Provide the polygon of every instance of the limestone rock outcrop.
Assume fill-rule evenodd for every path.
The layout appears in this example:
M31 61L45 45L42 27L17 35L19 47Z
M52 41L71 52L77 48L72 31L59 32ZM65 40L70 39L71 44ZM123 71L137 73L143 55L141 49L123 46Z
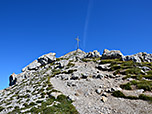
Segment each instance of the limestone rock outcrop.
M100 52L99 52L96 50L95 50L92 52L87 53L86 57L89 58L97 58L101 57Z
M103 53L101 58L104 59L120 59L124 61L132 61L140 63L143 62L152 62L152 54L147 54L146 52L142 52L132 55L128 55L124 56L119 50L110 50L112 51L105 49Z
M55 58L56 53L48 53L50 54L46 54L41 56L36 60L29 64L29 65L22 69L22 73L23 72L30 70L36 70L41 66L43 66L52 62L56 60L56 56Z
M42 65L45 65L52 62L56 60L55 54L56 55L55 53L50 53L48 54L42 55L42 56L38 58L38 62Z
M84 58L86 55L87 54L83 51L79 49L78 50L70 52L61 57L61 58L65 58L69 60L74 60L75 62L75 60Z
M123 54L118 50L113 50L109 51L108 49L105 49L102 55L102 59L116 59L124 57L123 56Z
M145 52L141 52L133 55L130 55L122 57L123 62L124 61L128 61L132 60L132 61L140 63L143 62L152 62L152 54L148 54Z

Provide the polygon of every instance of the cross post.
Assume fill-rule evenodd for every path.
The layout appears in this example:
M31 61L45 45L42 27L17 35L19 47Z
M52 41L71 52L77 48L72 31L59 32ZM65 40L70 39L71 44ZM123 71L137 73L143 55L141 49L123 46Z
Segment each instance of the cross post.
M77 41L77 51L79 49L79 45L80 39L79 41L79 37L78 35L76 39Z

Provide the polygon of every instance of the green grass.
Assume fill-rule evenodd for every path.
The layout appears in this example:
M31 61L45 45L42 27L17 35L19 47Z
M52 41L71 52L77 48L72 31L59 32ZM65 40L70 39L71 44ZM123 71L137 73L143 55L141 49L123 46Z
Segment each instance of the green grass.
M131 77L131 75L127 75L121 79L123 79L123 80L127 79Z
M151 70L152 68L152 61L151 63L147 62L142 62L141 64L142 66L146 66L150 68ZM152 71L151 72L152 74Z
M23 110L31 108L31 110L25 112L25 114L27 113L31 113L31 112L35 114L41 113L46 114L55 114L53 113L62 114L79 114L75 108L72 104L72 101L67 98L67 97L63 95L59 95L56 100L54 97L52 97L47 99L46 101L41 101L43 100L39 101L39 100L35 103L41 103L41 105L37 108L34 106L37 105L33 102L29 103L31 104L24 103L24 105L25 107L21 109L18 108L20 107L15 107L15 109L11 112L8 114L13 114L20 113L21 110ZM58 104L54 105L52 105L54 101L59 102ZM1 107L0 108L2 110L5 108Z
M143 75L141 76L147 79L152 79L152 74L147 74L149 75Z
M7 102L6 105L10 105L11 103L12 102Z
M115 91L111 94L115 97L118 97L125 98L125 95L120 91Z
M75 65L75 64L70 62L69 62L67 66L70 67L76 66Z
M137 83L136 87L139 89L144 89L146 91L151 91L152 89L152 82L146 81L141 81Z
M56 61L64 60L66 58L56 58Z
M131 90L132 88L131 89L131 84L129 83L125 84L121 84L120 86L122 89Z
M115 65L111 66L110 70L112 71L116 70L121 69L121 66L119 65Z
M151 70L147 72L147 74L152 76L152 70Z
M56 74L57 75L61 73L61 69L53 69L52 72L52 76L53 78Z
M136 100L139 99L152 102L152 97L150 96L146 96L148 95L141 94L138 96L126 96L120 91L115 91L111 94L115 97L123 98Z
M141 69L136 67L132 67L134 68L129 68L124 71L125 72L120 73L124 75L130 75L128 74L134 75L138 75L142 74L141 71Z
M28 105L31 106L37 105L35 104L37 103L32 102Z
M28 104L26 103L22 104L26 107L28 107Z
M144 89L146 91L151 91L152 89L152 81L148 81L144 80L140 81L133 80L135 81L131 81L125 84L121 84L120 86L122 89L131 90L131 88L132 90L131 85L133 85L137 88L135 89Z
M26 113L30 113L30 112L34 113L38 113L51 114L57 113L58 114L78 114L77 110L75 108L71 103L73 102L67 99L69 98L65 97L67 96L61 95L57 97L57 99L52 98L54 97L47 99L47 100L46 102L42 102L41 105L42 106L37 107L39 108L34 107L33 106L31 110L26 112ZM56 105L50 106L48 105L53 105L51 104L55 101L61 102L60 103Z
M44 101L42 100L37 100L36 103L42 103Z
M143 95L145 94L141 94L139 95L139 99L140 99L148 101L151 101L152 103L152 97L151 96Z
M84 62L90 62L91 61L96 62L100 60L101 60L100 56L99 58L82 58L81 60Z

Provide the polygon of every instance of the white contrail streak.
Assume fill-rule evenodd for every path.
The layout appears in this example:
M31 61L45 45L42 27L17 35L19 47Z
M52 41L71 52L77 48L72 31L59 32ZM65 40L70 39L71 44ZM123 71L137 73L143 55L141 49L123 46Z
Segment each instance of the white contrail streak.
M87 34L89 22L90 17L91 13L91 11L93 4L93 0L89 0L87 12L85 23L84 27L83 38L83 46L85 50L86 42Z

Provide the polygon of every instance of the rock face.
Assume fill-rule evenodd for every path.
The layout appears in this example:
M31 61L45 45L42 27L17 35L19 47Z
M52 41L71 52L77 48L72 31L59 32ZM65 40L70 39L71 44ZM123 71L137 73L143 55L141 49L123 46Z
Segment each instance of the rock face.
M101 57L100 53L96 50L95 51L87 53L86 57L89 58L97 58Z
M99 70L110 70L110 64L109 63L107 64L100 64L96 66Z
M132 60L132 61L140 63L143 62L152 62L152 54L148 54L144 52L142 52L132 55L125 56L122 58L124 61L128 61Z
M10 75L9 80L9 86L11 86L15 84L16 84L17 80L17 77L15 76L18 76L14 73Z
M28 70L36 70L41 66L41 62L40 64L36 59L35 61L31 63L28 67Z
M132 61L140 63L142 62L140 58L138 58L140 57L136 55L132 55L130 56L126 56L121 59L124 61Z
M116 59L124 57L123 56L123 54L118 50L114 50L108 51L110 50L105 49L102 55L102 59Z
M68 65L69 61L70 60L63 60L55 62L55 64L58 64L60 68L62 68Z
M42 65L45 65L52 62L56 60L55 54L56 55L55 53L50 53L48 54L42 55L42 56L38 58L38 62Z
M152 62L152 54L148 54L145 52L141 52L133 55L129 55L125 56L118 50L114 50L108 51L110 50L105 49L103 53L101 58L104 59L118 59L118 58L124 61L132 61L140 63L143 62Z
M22 72L23 72L30 70L36 70L41 66L43 66L52 62L56 60L55 54L56 55L55 53L48 53L50 54L46 54L41 56L36 60L34 61L30 64L24 68L23 67Z
M86 55L87 54L83 51L79 49L78 50L70 52L60 58L65 58L69 60L74 60L75 62L75 60L84 58Z

